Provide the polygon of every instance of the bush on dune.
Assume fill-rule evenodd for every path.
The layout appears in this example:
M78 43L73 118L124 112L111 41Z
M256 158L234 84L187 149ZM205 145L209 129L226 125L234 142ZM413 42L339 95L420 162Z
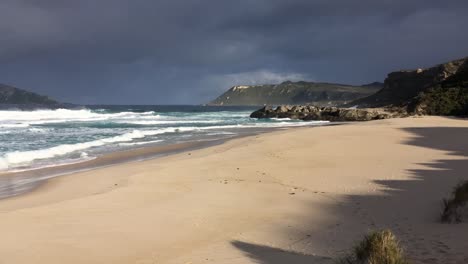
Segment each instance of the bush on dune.
M468 215L468 208L467 204L468 200L468 181L458 184L454 189L453 193L451 198L443 200L444 208L441 217L442 222L450 223L454 222L459 223L463 221Z
M353 250L349 255L339 261L340 264L407 264L409 263L407 259L404 255L403 250L398 241L392 232L388 230L384 230L382 231L374 232L366 236Z

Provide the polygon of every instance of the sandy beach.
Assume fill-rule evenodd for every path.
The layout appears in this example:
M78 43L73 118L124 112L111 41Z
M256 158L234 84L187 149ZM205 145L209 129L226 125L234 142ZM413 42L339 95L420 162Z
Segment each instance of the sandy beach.
M443 199L460 180L468 180L468 119L424 117L386 120L330 126L291 129L230 140L222 144L154 159L120 164L52 179L33 192L0 201L0 263L43 263L52 264L75 263L224 263L228 264L247 263L277 264L284 263L331 263L370 230L389 228L398 236L413 263L468 263L468 224L442 224L438 222Z

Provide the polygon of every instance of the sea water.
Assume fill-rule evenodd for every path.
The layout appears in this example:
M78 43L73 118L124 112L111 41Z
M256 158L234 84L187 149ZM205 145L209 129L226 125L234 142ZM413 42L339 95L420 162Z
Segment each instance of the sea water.
M253 119L248 116L255 108L245 107L185 106L89 106L85 108L25 111L19 110L0 110L0 171L16 171L53 166L89 160L109 152L158 145L164 145L203 140L214 140L232 137L246 133L298 126L318 125L322 122L308 122L285 119Z

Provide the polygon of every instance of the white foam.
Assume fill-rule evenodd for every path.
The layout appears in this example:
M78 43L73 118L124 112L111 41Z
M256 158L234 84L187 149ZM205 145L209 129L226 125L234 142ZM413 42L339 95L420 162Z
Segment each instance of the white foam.
M0 158L0 170L5 170L9 168L9 165L7 161L2 158Z
M143 131L137 130L117 136L86 142L73 144L64 144L45 149L26 151L18 151L6 153L3 157L0 157L0 170L5 170L20 165L25 165L31 163L32 161L52 158L65 155L77 151L106 145L114 143L125 142L143 138L147 136L152 136L160 134L169 133L191 131L197 129L197 127L170 127L156 130L149 130Z
M59 109L55 110L19 111L0 111L0 126L9 130L0 131L0 134L11 133L20 133L24 131L35 133L51 131L45 127L28 127L32 125L67 122L87 122L102 121L120 124L155 125L173 125L169 127L149 130L135 130L127 132L129 130L98 129L97 133L104 133L120 131L121 135L72 144L64 144L37 150L17 151L5 153L0 158L0 170L12 169L36 164L36 160L46 160L66 155L81 150L80 159L88 158L88 154L83 150L109 145L132 146L161 142L152 136L168 133L175 133L209 131L208 135L223 134L236 134L232 131L241 128L255 128L286 127L315 125L323 122L292 122L288 120L274 120L274 122L262 122L253 119L249 120L247 112L221 112L184 114L180 116L160 116L153 112L136 113L132 112L108 113L97 110L92 111L87 109L78 110ZM79 135L83 136L88 130L79 129ZM93 136L97 129L91 129L88 135ZM195 126L200 124L213 124L205 127ZM194 126L178 127L183 124L193 124ZM221 125L225 122L231 122L229 125ZM67 132L74 136L75 131ZM236 121L243 124L231 124ZM151 137L145 141L144 137ZM55 159L54 163L60 161Z
M126 146L143 145L155 143L161 142L164 140L154 140L152 141L139 142L127 143L119 143L120 146Z
M97 112L86 109L77 110L61 109L56 110L47 110L25 111L0 111L0 127L11 128L18 128L27 127L31 125L36 125L53 123L70 122L102 121L109 120L130 119L128 120L143 119L156 119L161 117L153 112L154 111L140 113L130 112L108 113Z
M5 124L0 124L0 128L22 128L29 127L29 124L25 123L7 123Z
M146 125L150 125L171 124L209 124L220 123L224 121L222 120L163 120L153 121L149 120L137 121L125 120L123 121L118 121L115 123L126 124Z
M113 137L100 139L92 141L80 143L72 144L66 144L60 145L45 149L26 151L18 151L7 153L2 157L0 159L0 169L4 170L14 166L27 164L35 160L47 159L68 154L77 151L105 145L112 143L130 141L138 138L142 138L148 135L159 133L159 131L143 131L135 130L132 132L121 135Z
M286 120L290 121L293 119L289 118L269 118L273 120L286 121Z
M43 133L47 132L47 129L40 128L36 128L32 127L34 128L29 128L28 131L35 133Z

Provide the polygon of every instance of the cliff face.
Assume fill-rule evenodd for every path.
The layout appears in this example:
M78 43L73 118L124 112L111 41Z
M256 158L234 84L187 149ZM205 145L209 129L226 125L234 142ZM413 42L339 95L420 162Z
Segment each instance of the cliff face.
M454 73L449 75L437 84L422 92L412 101L408 108L409 111L419 114L432 115L445 115L468 116L468 59L464 59L466 60L458 67Z
M57 107L62 105L62 104L46 96L44 96L13 87L5 85L0 84L0 108L17 107L33 108L36 107Z
M274 117L283 118L291 118L307 120L352 121L365 121L398 117L405 117L411 114L468 116L468 58L457 60L442 64L426 69L419 69L411 71L402 71L390 73L386 79L383 88L374 94L343 105L347 107L356 106L360 108L348 108L301 106L281 106L274 109L270 107L265 107L254 112L250 117L259 118L270 118Z
M336 105L341 104L367 96L375 92L380 88L379 83L375 83L364 86L354 86L337 84L306 82L292 82L288 81L277 85L234 86L226 92L208 104L213 105L269 105L292 104Z
M416 104L415 100L422 94L449 81L453 84L454 81L449 80L457 80L461 78L460 75L466 75L466 70L461 70L467 67L466 66L468 58L464 58L435 66L431 68L408 71L403 71L393 72L389 74L384 83L384 87L376 93L367 97L356 100L348 104L348 106L358 105L360 107L407 106Z

